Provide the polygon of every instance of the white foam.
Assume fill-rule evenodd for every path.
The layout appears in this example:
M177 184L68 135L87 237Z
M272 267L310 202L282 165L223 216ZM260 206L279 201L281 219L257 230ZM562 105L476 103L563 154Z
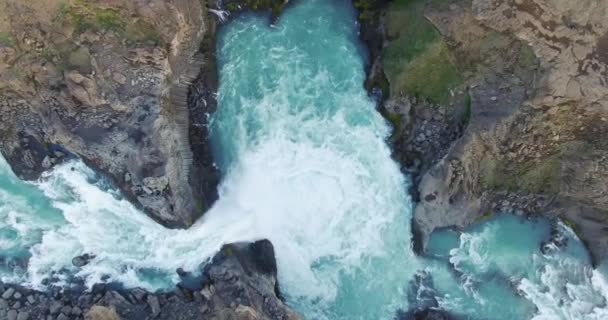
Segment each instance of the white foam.
M242 49L223 66L221 100L235 95L232 108L220 108L216 117L227 111L220 124L214 118L214 130L221 130L228 163L218 202L189 230L170 230L163 228L111 191L103 190L93 183L95 174L81 162L75 161L61 165L42 177L37 184L65 221L41 219L32 213L40 210L23 198L0 190L0 214L5 224L24 238L33 233L39 237L19 244L31 245L27 279L19 279L39 288L51 272L68 269L85 278L88 286L103 280L118 281L129 287L162 288L179 281L174 269L195 270L201 262L212 256L225 243L269 238L275 246L281 284L291 301L314 318L368 319L391 318L397 308L407 307L403 289L416 270L426 267L433 272L437 289L447 289L439 299L441 305L451 310L487 316L497 302L477 291L476 276L498 269L519 281L519 289L539 310L536 319L599 319L605 316L606 279L598 272L582 268L563 259L532 258L516 252L505 252L504 257L495 257L491 243L501 226L494 226L479 234L462 234L460 247L450 252L450 260L463 275L463 282L455 282L445 266L415 258L409 245L411 204L406 192L406 183L384 142L389 129L361 87L364 75L360 61L353 62L352 43L340 44L328 65L311 68L310 56L295 43L274 46L263 53L269 57L260 62L261 68L281 68L277 78L258 77L259 85L253 90L240 80L246 73L241 68L250 51ZM238 34L249 32L258 37L273 36L254 23L247 28L237 29L234 36L225 40L224 46L236 44ZM96 258L79 270L71 265L72 257L84 253L96 254ZM339 66L350 72L344 80L334 76L329 68ZM341 315L324 312L341 297ZM530 261L532 268L529 274L517 268ZM271 32L284 35L289 30L279 25ZM0 162L0 175L6 175L6 165ZM0 237L0 249L11 244ZM58 274L60 280L68 280L66 275ZM17 281L16 274L5 277ZM307 46L321 44L303 41ZM315 23L324 18L314 16Z

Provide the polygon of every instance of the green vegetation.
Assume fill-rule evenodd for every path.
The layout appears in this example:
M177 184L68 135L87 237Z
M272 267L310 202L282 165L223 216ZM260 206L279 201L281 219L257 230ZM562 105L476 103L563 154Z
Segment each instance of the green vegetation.
M401 130L401 128L402 117L400 114L396 113L389 113L385 115L385 117L388 121L389 120L393 127L396 133L397 132Z
M581 237L581 232L579 227L574 222L567 218L563 216L559 218L566 226L570 227L579 239L583 239L582 235Z
M150 24L146 22L141 19L137 19L134 23L127 24L124 32L124 36L129 40L133 42L150 42L159 43L161 40L160 36L154 27Z
M87 31L100 32L105 32L112 31L124 37L131 42L153 42L157 43L161 41L161 38L154 26L146 22L139 18L132 18L125 15L120 10L115 8L99 7L84 1L75 1L71 4L61 3L58 8L54 18L54 22L60 24L67 23L72 26L76 33L83 33Z
M526 45L524 45L521 50L520 52L519 61L520 65L525 66L531 66L535 64L537 60L537 58L533 50L530 46Z
M462 119L462 121L464 125L468 124L471 118L472 112L472 99L471 95L467 92L464 102L464 111Z
M77 33L81 33L89 30L96 31L113 31L120 32L124 31L125 23L117 11L113 9L99 8L95 8L86 6L78 7L71 7L67 13L68 20L73 26Z
M390 93L390 85L384 73L380 72L378 73L377 73L372 77L366 80L365 86L367 90L372 91L370 90L378 88L381 92L383 97L389 97Z
M489 210L485 212L480 216L476 219L475 223L480 223L493 217L494 215L492 211Z
M195 205L198 212L204 212L205 208L205 204L203 200L202 199L198 199L195 201Z
M369 20L373 18L374 14L374 8L375 10L377 4L376 0L355 0L353 3L354 7L359 11L359 19L362 20Z
M522 163L515 163L511 165L506 161L500 161L486 157L480 162L480 183L483 189L493 190L524 191L529 193L542 194L555 194L559 192L560 182L560 162L557 157L553 157L539 161L532 160Z
M12 34L8 32L0 32L0 46L4 46L13 47L16 45L16 42Z
M92 72L93 68L91 61L91 58L87 50L83 48L80 48L72 52L67 55L67 66L71 69L77 70L83 74L89 74Z
M521 176L519 179L519 186L524 190L533 193L541 193L554 194L559 192L560 182L560 176L561 166L559 160L553 158L537 162L526 164L520 168Z
M62 23L66 20L70 10L70 8L67 3L63 2L60 2L56 10L54 17L52 18L53 22L61 24Z
M232 245L228 244L229 245L224 245L221 250L223 255L226 257L232 256L234 253Z
M280 14L285 4L285 0L242 0L244 1L237 2L231 1L226 3L226 8L230 11L234 11L238 10L238 6L241 5L241 7L248 8L254 10L266 10L270 9L272 13L275 17Z
M391 4L387 14L387 29L389 44L382 57L385 71L391 86L392 93L401 92L427 98L436 103L445 103L450 97L449 90L460 86L462 82L461 76L450 60L450 55L447 45L433 25L423 16L423 2L419 0L403 0Z
M394 79L396 87L402 89L403 91L427 98L437 103L446 102L450 96L450 89L460 85L461 81L460 76L449 60L447 47L443 41L436 41L422 54L410 61L402 72Z
M58 43L54 43L52 46L48 46L37 52L31 53L31 58L40 59L53 63L59 71L76 70L83 74L90 74L93 70L91 58L89 52L86 48L77 46L73 43L69 41Z

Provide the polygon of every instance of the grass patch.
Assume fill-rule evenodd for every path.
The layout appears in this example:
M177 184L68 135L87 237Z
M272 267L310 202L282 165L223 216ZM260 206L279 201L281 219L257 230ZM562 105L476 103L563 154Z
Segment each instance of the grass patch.
M284 0L244 0L240 1L230 1L225 4L226 9L230 11L238 11L239 5L243 8L247 8L253 10L271 10L273 16L277 17L281 12L285 4Z
M482 188L492 190L523 191L535 194L554 194L559 193L561 168L560 162L557 156L539 161L530 161L511 165L506 161L500 161L489 158L484 158L480 163L480 183Z
M112 31L134 43L145 42L151 42L158 43L162 40L159 33L154 26L138 18L134 19L123 14L119 9L98 7L88 2L80 1L76 1L71 4L61 3L58 8L54 18L54 22L62 25L66 23L72 26L77 35L88 31L97 32L105 32Z
M67 67L73 70L77 70L83 74L89 74L93 71L93 67L91 62L91 58L87 50L83 48L78 49L71 52L67 55ZM65 54L64 56L64 62L65 60Z
M401 130L402 116L401 114L395 113L387 113L385 116L385 117L392 125L396 133L397 132Z
M148 42L161 43L161 37L152 25L138 18L134 23L127 24L124 35L129 40L133 42Z
M126 23L123 19L123 17L119 15L118 11L114 9L95 9L94 12L94 27L101 30L124 31Z
M518 185L524 190L533 193L539 193L554 194L559 192L560 182L560 174L561 168L560 163L557 159L554 158L530 164L521 168L522 173Z
M581 230L580 229L576 223L566 217L562 216L559 219L567 226L572 230L579 239L583 239Z
M95 32L110 31L123 32L126 24L122 17L120 15L117 10L104 8L95 8L87 6L76 6L70 8L67 13L68 20L74 28L77 33L82 33L88 31L97 31Z
M464 112L462 118L462 124L467 125L470 121L472 114L472 99L471 95L467 91L464 102Z
M530 46L524 45L520 51L519 60L520 65L525 66L532 66L536 64L537 58L533 50Z
M228 244L229 245L224 245L221 250L222 253L225 257L229 257L234 255L234 251L232 245Z
M15 47L16 43L15 39L11 33L7 32L0 32L0 45L3 46L11 47Z
M362 20L371 20L373 19L375 15L375 11L378 7L378 2L375 0L355 0L354 2L353 0L353 5L357 10L359 13L359 19Z
M392 93L402 92L428 99L437 103L444 103L450 98L449 90L461 85L462 81L460 75L450 60L450 55L447 45L433 25L423 15L423 2L419 0L403 0L390 4L388 12L386 25L389 42L388 46L385 50L382 57L384 68L391 86Z
M436 41L422 54L413 59L407 66L404 71L397 76L393 83L399 88L408 93L427 98L437 103L442 103L448 101L450 97L450 89L454 88L460 85L462 81L459 74L449 60L448 51L447 47L443 41Z

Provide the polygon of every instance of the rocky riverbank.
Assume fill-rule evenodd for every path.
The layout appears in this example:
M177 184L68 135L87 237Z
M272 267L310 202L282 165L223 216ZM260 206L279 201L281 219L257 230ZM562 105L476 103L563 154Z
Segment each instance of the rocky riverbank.
M85 319L89 320L148 319L237 319L242 320L265 319L274 319L295 320L300 318L281 301L277 282L277 271L273 246L269 241L264 240L253 243L240 243L225 245L211 261L202 265L202 276L192 279L179 285L171 292L149 292L142 289L121 289L108 285L95 285L91 291L85 291L56 288L43 292L32 290L16 285L4 284L0 285L0 319L19 320L47 319L52 320Z
M159 222L170 227L188 227L215 201L218 176L208 147L205 115L215 109L214 94L217 88L212 51L202 52L199 44L212 36L214 29L214 19L205 19L208 10L201 2L184 0L143 2L121 1L101 1L97 3L78 1L24 1L0 0L0 150L17 175L25 179L35 179L44 171L66 159L78 157L112 180L125 196ZM196 90L190 90L192 82L196 83Z
M585 1L574 3L528 0L469 1L446 1L420 0L393 2L378 0L354 1L360 13L363 40L370 45L372 58L367 85L372 94L382 93L381 111L395 128L391 141L396 159L413 178L412 192L418 200L414 215L417 249L421 252L431 231L444 227L465 227L497 212L558 217L570 224L589 248L595 262L608 256L608 213L605 208L608 200L605 181L608 177L607 146L603 137L608 131L608 61L604 55L608 38L607 5L596 1Z

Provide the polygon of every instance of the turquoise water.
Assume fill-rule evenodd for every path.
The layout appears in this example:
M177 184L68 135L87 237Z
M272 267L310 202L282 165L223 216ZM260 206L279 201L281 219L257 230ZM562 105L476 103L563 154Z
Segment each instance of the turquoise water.
M413 308L432 303L469 319L608 319L608 285L604 273L590 268L588 255L572 231L558 223L499 215L463 232L443 230L432 237L427 258L416 257L411 251L410 226L412 207L407 191L408 180L401 174L384 141L391 130L363 89L364 63L356 32L355 13L347 1L305 0L290 7L275 26L268 25L268 17L244 15L223 27L219 36L218 53L220 71L219 110L212 118L212 138L223 175L219 200L209 212L189 230L166 230L141 213L78 160L58 167L31 185L15 178L4 161L0 159L0 254L3 258L0 273L2 280L25 283L38 289L50 275L58 283L68 284L73 276L84 278L88 286L101 281L118 281L129 287L164 289L179 281L175 269L196 270L201 262L215 254L223 243L268 238L275 246L279 268L279 280L288 303L307 319L392 319L397 309ZM544 253L539 248L550 236L552 226L568 241L565 247L548 246ZM98 256L88 265L78 270L71 265L72 257L91 252Z
M212 135L221 168L227 177L220 194L228 196L237 184L239 210L257 215L270 215L270 219L257 222L280 252L279 269L283 271L280 279L290 303L314 318L346 319L390 317L403 302L403 286L418 265L410 249L408 219L412 207L405 191L407 182L390 156L390 151L384 141L389 133L389 128L362 87L365 75L353 19L355 13L344 2L310 1L288 10L276 26L268 26L268 16L244 16L224 27L221 33L218 52L220 72L219 111L213 116ZM391 268L394 263L401 268Z

